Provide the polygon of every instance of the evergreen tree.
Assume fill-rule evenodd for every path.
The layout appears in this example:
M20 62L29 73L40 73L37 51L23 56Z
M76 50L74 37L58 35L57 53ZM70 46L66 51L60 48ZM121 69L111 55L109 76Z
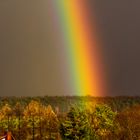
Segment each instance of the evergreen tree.
M63 139L70 140L98 140L105 137L106 136L113 130L116 113L111 110L111 108L105 105L98 105L93 108L89 107L84 107L86 108L82 109L78 107L72 107L68 113L65 121L63 122L61 122L60 128L60 132L62 136Z

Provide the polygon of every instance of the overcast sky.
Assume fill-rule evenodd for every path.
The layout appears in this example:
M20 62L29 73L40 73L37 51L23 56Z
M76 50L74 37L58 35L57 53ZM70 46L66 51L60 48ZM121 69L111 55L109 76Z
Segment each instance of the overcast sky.
M71 93L68 82L63 75L65 68L61 69L65 65L62 60L63 54L57 46L53 42L52 35L54 31L50 29L50 18L48 12L49 5L46 0L11 0L1 0L0 3L0 96L8 95L12 96L46 95L67 95ZM95 0L91 2L91 8L96 17L96 21L102 42L102 49L104 53L105 64L108 71L108 76L110 88L108 95L140 95L140 25L140 1L138 0L129 1L119 0L114 1L110 0Z

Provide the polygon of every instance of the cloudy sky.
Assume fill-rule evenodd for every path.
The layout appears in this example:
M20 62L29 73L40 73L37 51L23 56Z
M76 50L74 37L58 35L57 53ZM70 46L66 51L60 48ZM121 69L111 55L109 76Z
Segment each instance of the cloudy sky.
M0 95L5 96L42 95L69 95L71 92L69 88L68 83L63 75L65 69L61 69L64 65L62 60L63 54L53 42L52 35L54 31L50 29L50 18L48 12L49 7L46 0L20 0L22 1L14 0L1 0L0 3ZM140 0L127 1L117 0L118 1L106 0L95 0L90 2L91 12L93 12L96 18L96 22L102 43L102 48L104 55L105 64L107 69L109 87L110 87L108 95L140 95L140 22Z

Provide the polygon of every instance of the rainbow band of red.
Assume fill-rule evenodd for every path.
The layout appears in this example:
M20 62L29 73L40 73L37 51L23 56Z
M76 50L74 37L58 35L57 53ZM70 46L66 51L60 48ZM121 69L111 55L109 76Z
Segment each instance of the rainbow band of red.
M59 19L58 23L59 27L60 35L62 39L67 58L67 62L69 65L69 79L75 95L79 95L83 96L87 95L98 96L103 95L103 90L105 90L105 83L103 82L104 78L103 73L103 68L101 62L101 58L99 48L98 50L99 46L97 43L95 29L94 31L95 26L90 20L90 14L88 5L86 1L84 0L55 0L54 2L53 0L54 9L57 19Z

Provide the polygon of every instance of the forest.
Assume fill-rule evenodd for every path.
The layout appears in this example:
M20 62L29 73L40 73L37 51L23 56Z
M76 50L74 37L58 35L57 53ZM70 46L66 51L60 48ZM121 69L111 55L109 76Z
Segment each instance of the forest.
M45 96L43 97L0 97L0 136L3 136L5 132L11 132L15 140L77 140L136 140L140 139L140 97L106 97L76 96Z

